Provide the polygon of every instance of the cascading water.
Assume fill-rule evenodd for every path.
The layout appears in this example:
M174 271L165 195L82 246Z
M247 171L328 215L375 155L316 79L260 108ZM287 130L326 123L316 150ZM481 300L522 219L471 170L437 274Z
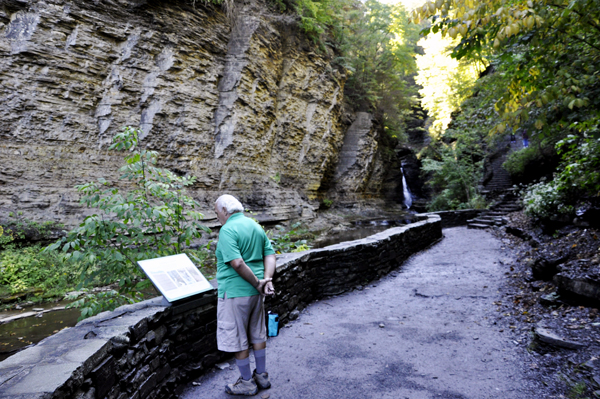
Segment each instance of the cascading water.
M402 180L403 190L404 202L404 206L409 210L412 205L412 196L408 187L405 176L403 171L403 167L401 167Z

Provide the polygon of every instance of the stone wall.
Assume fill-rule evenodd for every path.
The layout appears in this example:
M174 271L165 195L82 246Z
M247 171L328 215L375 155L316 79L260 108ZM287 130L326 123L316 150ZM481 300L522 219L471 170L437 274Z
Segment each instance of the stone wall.
M484 210L474 209L465 209L467 210L445 211L434 212L430 214L432 214L440 216L442 225L443 228L461 226L466 225L468 220L475 218Z
M163 302L162 297L131 305L87 319L72 328L65 329L34 346L16 354L0 363L0 399L64 398L113 399L174 398L179 387L211 369L215 363L228 355L216 349L216 291L213 290L184 303L171 305ZM299 311L315 300L344 292L383 276L400 265L411 255L427 247L442 237L440 217L435 215L419 215L420 221L406 226L393 228L366 238L301 253L278 256L275 279L276 297L267 299L266 308L280 314L280 323L284 324L298 316Z

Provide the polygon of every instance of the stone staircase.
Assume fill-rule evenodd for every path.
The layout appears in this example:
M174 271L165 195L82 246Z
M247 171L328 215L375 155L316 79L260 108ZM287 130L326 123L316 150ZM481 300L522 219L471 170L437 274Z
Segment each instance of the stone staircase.
M513 151L519 149L518 144L509 142L507 137L506 146L506 150L500 155L491 160L489 167L492 173L492 177L484 186L480 192L489 199L494 199L492 206L487 210L483 211L477 218L468 220L467 228L483 229L504 224L502 217L509 213L520 210L522 206L518 197L514 192L510 174L501 166L505 161L507 156Z
M506 144L506 150L500 155L491 160L489 167L492 173L492 178L483 186L482 194L495 196L493 194L500 193L511 188L513 185L510 175L502 166L507 157L510 153L519 149L519 145L515 143L511 143L507 141Z
M491 162L491 168L493 171L493 175L489 182L484 186L483 192L489 192L500 191L505 190L511 188L513 184L509 173L502 167L502 163L506 160L506 156L502 156L497 158Z
M494 226L499 226L506 223L503 218L506 214L520 210L522 206L519 198L512 189L505 189L498 196L495 203L489 209L482 212L477 218L468 220L467 225L469 229L485 229Z

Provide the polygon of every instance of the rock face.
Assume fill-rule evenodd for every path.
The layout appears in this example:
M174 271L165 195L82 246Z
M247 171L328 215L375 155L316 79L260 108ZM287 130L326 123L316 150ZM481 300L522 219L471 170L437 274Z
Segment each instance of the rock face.
M380 181L386 174L389 163L379 143L377 131L368 114L348 115L343 106L344 71L332 69L329 55L318 51L301 33L294 18L269 14L267 7L255 0L240 3L230 19L219 7L186 0L171 1L119 0L96 2L77 0L4 0L0 6L0 190L0 218L18 210L31 220L58 220L73 226L89 211L80 206L74 185L102 178L116 182L123 155L107 150L114 134L126 125L138 126L142 129L141 146L159 151L162 165L182 174L192 174L198 179L190 193L206 206L206 217L213 218L212 203L222 191L236 195L264 221L313 216L321 199L332 196L327 190L336 190L341 201L361 201L382 198Z

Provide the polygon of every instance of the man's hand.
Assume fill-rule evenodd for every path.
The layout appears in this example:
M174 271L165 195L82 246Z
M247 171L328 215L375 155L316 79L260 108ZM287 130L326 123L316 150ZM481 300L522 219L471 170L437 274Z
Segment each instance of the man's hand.
M273 285L272 281L269 281L264 285L263 290L263 295L270 296L275 294L274 286ZM273 279L269 279L267 280L271 280Z
M271 278L268 278L264 279L259 279L258 281L258 285L255 287L259 292L260 293L264 295L268 295L265 292L265 288L270 284L272 288L272 285Z

